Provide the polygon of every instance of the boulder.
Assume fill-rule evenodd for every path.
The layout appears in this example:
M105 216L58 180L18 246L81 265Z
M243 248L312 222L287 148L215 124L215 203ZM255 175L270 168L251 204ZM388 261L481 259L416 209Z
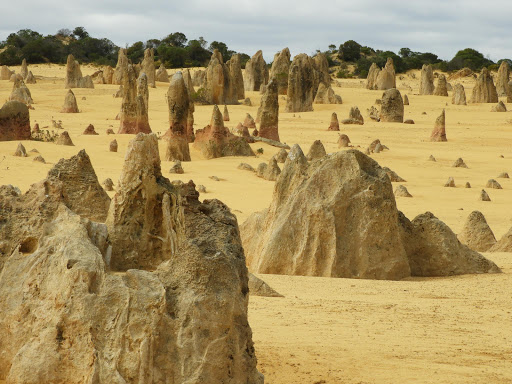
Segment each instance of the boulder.
M268 285L268 284L251 273L249 273L248 276L249 280L248 284L249 288L249 293L251 296L274 297L284 297L280 294Z
M444 186L445 187L450 187L455 188L455 184L454 179L453 177L449 177L447 181Z
M168 73L163 63L162 63L157 71L156 70L155 80L161 82L169 83L170 81Z
M406 187L402 185L398 185L395 190L394 193L395 197L412 197L412 196L408 191Z
M278 86L278 95L287 95L288 85L288 77L290 65L290 60L291 56L290 52L288 48L284 48L282 51L275 54L274 58L270 72L270 78L277 82Z
M349 138L346 134L341 134L338 139L338 148L343 148L350 147L350 144L351 142Z
M14 151L14 156L21 157L26 157L28 156L26 152L26 150L22 143L19 143L17 148L15 152Z
M193 146L200 151L205 158L209 159L227 156L254 156L254 153L246 140L242 137L236 136L229 131L224 125L222 114L216 104L213 109L212 117L209 125L202 129L197 130Z
M434 91L434 95L439 96L448 96L447 83L447 81L445 75L441 74L438 78L437 85Z
M65 97L64 104L60 112L63 113L79 113L79 111L75 95L71 89L68 89L68 92L67 92Z
M467 166L462 158L458 158L453 164L452 167L456 167L467 168L469 167Z
M27 105L34 103L33 99L32 99L30 90L28 88L21 77L17 77L14 82L13 88L11 93L9 97L9 101L17 101L23 103Z
M25 80L25 83L28 84L36 84L37 82L34 76L31 71L29 71L27 76Z
M9 70L9 68L5 65L3 65L0 70L0 80L10 80L11 76L15 73L13 71Z
M432 277L439 276L448 276L466 274L489 273L498 273L502 271L492 262L477 252L460 243L457 237L449 227L430 212L419 215L411 222L402 214L399 215L399 222L402 239L408 258L412 276Z
M108 191L113 191L114 189L114 184L112 180L113 179L108 178L104 180L103 185L105 190Z
M381 279L399 279L411 275L404 248L400 240L397 211L390 182L384 171L373 160L356 150L341 151L328 156L322 161L308 162L299 146L295 145L291 150L279 178L276 182L271 206L265 211L253 214L241 227L242 240L250 270L260 273ZM301 234L300 241L291 241L297 233Z
M311 146L306 158L309 161L311 161L322 158L326 155L326 151L324 146L322 142L319 140L315 140Z
M387 122L398 122L403 123L404 113L404 109L403 100L399 90L394 88L386 90L383 94L381 106L380 117L380 121Z
M288 152L283 148L281 148L277 154L273 156L275 157L277 162L280 163L284 163L286 160L288 156Z
M146 133L150 133L151 129L149 125L148 112L148 95L149 95L146 75L143 72L137 81L135 70L132 65L128 65L125 69L125 73L121 75L123 91L123 98L121 106L120 119L120 127L118 131L119 134L136 134L141 132Z
M496 90L499 97L504 97L512 95L509 85L510 72L510 68L507 60L503 60L500 65L497 75L496 82Z
M266 85L269 79L269 72L261 50L259 50L247 61L245 66L244 81L244 87L245 91L259 91L262 84Z
M491 248L486 251L490 252L512 252L512 228L507 231Z
M433 131L432 132L430 137L430 141L437 142L446 142L447 140L446 132L445 127L445 111L444 108L440 116L436 119Z
M246 113L246 116L243 123L243 126L247 128L256 128L256 124L252 116L248 113Z
M498 104L491 109L491 112L507 112L507 109L503 101L499 101Z
M272 157L269 162L268 165L264 163L263 163L259 165L257 170L256 171L257 176L269 181L276 181L281 172L281 170L277 163L276 157Z
M83 135L98 135L98 134L95 130L94 126L91 124L89 124L83 132Z
M324 83L320 83L313 103L316 104L342 104L342 100L340 96L336 95L334 91L330 85L325 85Z
M486 184L487 189L488 188L495 189L503 189L501 185L494 179L489 179Z
M452 104L459 105L466 105L466 97L464 87L462 84L458 83L454 86L454 89L452 97Z
M179 174L183 174L184 172L184 170L182 166L181 161L177 160L177 162L176 160L171 168L170 167L169 173Z
M58 135L57 139L55 140L55 144L59 145L70 146L74 146L74 145L67 131L63 131L62 133Z
M483 68L480 75L478 77L475 85L473 89L471 98L470 103L498 103L498 97L494 83L492 77L489 72L487 68Z
M420 89L419 93L421 94L419 95L430 95L434 94L434 77L432 69L432 66L429 64L423 64L421 71Z
M39 156L34 157L33 161L35 162L39 162L45 164L46 162L44 158L40 155L37 155Z
M484 189L482 189L479 195L478 201L491 201L490 197Z
M164 136L167 141L167 147L165 159L169 161L191 161L189 146L189 140L187 128L189 115L191 107L193 108L193 102L190 101L184 79L181 72L178 72L172 77L167 94L167 98L169 113L169 129Z
M409 105L409 100L407 94L404 94L403 100L404 106L407 105Z
M237 167L237 169L244 170L252 172L255 172L255 169L250 165L246 163L240 163Z
M339 123L337 115L334 111L331 116L331 119L330 124L328 128L328 131L338 131L340 130L339 125Z
M115 139L111 141L109 145L109 151L112 152L117 152L118 150L118 144L116 139Z
M260 123L260 127L257 136L280 142L280 139L278 129L279 111L278 94L278 83L273 79L271 79L267 86L266 92L261 99L261 103L257 113L258 118Z
M25 104L18 101L7 101L0 109L0 141L25 140L29 140L31 137L30 120L29 109Z
M155 81L156 79L156 70L154 60L154 48L147 48L144 52L144 56L143 60L141 64L141 72L145 73L147 77L148 86L154 88L156 87Z
M473 211L468 217L461 232L458 236L459 241L467 246L471 249L478 252L486 252L496 243L496 239L483 214L479 211Z
M295 56L289 70L287 97L287 102L285 112L305 112L313 110L313 102L317 89L316 90L317 82L316 75L311 58L305 54L300 54Z

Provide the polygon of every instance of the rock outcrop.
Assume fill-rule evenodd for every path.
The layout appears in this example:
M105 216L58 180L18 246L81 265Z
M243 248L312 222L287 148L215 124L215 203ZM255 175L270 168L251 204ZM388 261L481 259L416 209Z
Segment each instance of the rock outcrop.
M403 123L404 113L404 109L403 100L399 90L392 88L384 92L382 98L380 116L380 121L385 122L398 122Z
M497 105L494 106L491 110L491 112L507 112L507 109L503 101L499 101Z
M432 69L432 66L429 64L423 64L421 71L420 89L419 91L420 95L432 95L434 92L434 77Z
M156 70L154 60L154 52L153 48L147 48L144 52L144 58L141 64L141 72L145 73L147 77L148 86L154 88L156 87L155 81L156 79Z
M199 150L205 158L209 159L227 156L254 156L254 153L245 139L234 135L224 126L223 117L217 105L214 105L211 121L209 125L202 129L197 129L195 140L193 146Z
M14 82L13 88L11 93L9 97L9 101L17 101L23 103L27 105L34 103L33 99L32 99L30 90L28 88L21 77L17 77Z
M14 71L9 70L9 68L5 65L4 64L1 68L0 73L0 80L10 80L11 77L14 73Z
M364 119L360 112L360 111L356 105L355 107L351 107L348 119L344 119L341 124L350 124L363 125L364 123Z
M508 64L507 60L503 60L500 66L497 74L496 85L496 90L499 97L505 97L511 95L511 90L509 86L510 70L509 64Z
M145 383L170 381L176 384L196 382L263 384L263 378L256 369L256 359L247 314L249 287L244 255L235 216L218 200L199 201L193 182L176 187L161 175L156 139L141 134L130 145L120 182L110 208L107 226L89 220L79 212L60 203L62 197L59 190L44 191L44 184L22 206L31 209L14 213L0 229L18 224L30 235L21 237L21 247L9 253L0 276L0 338L2 342L1 377L9 382L38 383L107 383L136 382ZM127 259L118 273L108 273L118 246L127 251L116 262ZM128 269L129 265L142 265L149 260L156 268ZM20 319L30 323L30 332L24 327L11 327ZM2 187L0 195L17 194L12 187ZM10 200L28 199L27 194ZM88 203L78 194L81 205ZM73 175L79 178L82 173L79 169ZM31 207L33 201L39 204L35 209ZM84 184L84 191L88 191L89 184ZM166 260L156 265L158 258Z
M197 87L204 88L206 79L206 70L199 70L201 69L194 71L193 75L192 80L193 78L193 85Z
M512 228L511 228L495 243L491 248L486 251L490 252L512 252ZM487 200L490 201L490 199Z
M24 80L27 78L28 74L28 68L26 59L24 58L22 61L21 67L20 69L20 73Z
M392 58L388 57L387 61L384 68L378 73L376 81L376 89L381 90L386 90L396 88L396 79L394 66Z
M0 141L24 140L28 140L31 138L30 119L29 109L25 104L18 101L9 101L4 104L0 110Z
M116 67L114 71L113 77L112 84L118 85L122 85L123 83L123 78L124 74L128 72L128 67L130 63L130 61L127 56L127 50L123 48L121 48L118 52L118 59Z
M222 54L216 49L215 49L206 70L205 91L205 97L207 102L211 104L238 104L237 96L231 79L229 67L223 62Z
M74 56L70 54L67 58L65 84L65 88L95 88L91 77L87 76L83 77L80 68L80 64L75 60Z
M437 142L446 142L447 140L446 132L445 127L445 111L444 108L440 116L436 119L433 131L432 132L430 137L430 141Z
M63 113L79 113L79 111L75 95L71 89L69 89L65 97L64 104L60 112Z
M466 245L471 249L478 252L486 252L496 243L496 239L483 214L479 211L473 211L468 217L461 232L458 236L459 241Z
M25 80L25 83L28 84L36 84L37 82L34 76L31 71L29 71L27 76Z
M290 52L288 48L284 48L282 51L275 54L274 58L270 72L270 79L274 79L278 85L278 95L286 95L288 88L288 77L290 66L290 60L291 56Z
M121 75L123 90L123 97L120 115L120 123L119 134L136 134L141 132L146 133L150 133L151 129L149 125L148 112L147 106L149 93L147 86L147 77L143 72L138 81L132 64L126 67L125 73Z
M168 83L170 82L169 76L164 64L161 64L159 68L156 72L156 73L155 77L156 81Z
M228 66L232 84L234 94L237 100L245 99L244 79L243 78L241 66L240 55L238 54L233 54L226 64Z
M261 104L258 110L257 115L260 123L260 127L257 136L277 141L280 141L278 129L279 108L278 97L278 82L273 78L269 82L265 93L261 99Z
M244 81L244 87L245 91L259 91L262 84L265 85L268 83L269 77L269 72L261 50L259 50L247 61L245 66Z
M316 88L317 82L315 70L312 63L312 59L307 54L300 54L295 56L289 70L287 97L287 102L285 112L305 112L313 110L313 101L317 90Z
M339 123L337 115L334 111L331 116L331 119L330 124L328 128L329 131L338 131L340 130L339 125Z
M280 294L268 285L268 284L251 273L248 274L249 282L249 292L251 296L274 297L284 297Z
M445 75L441 74L438 78L437 85L434 91L434 95L439 96L446 96L447 98L448 94L447 83Z
M466 101L466 97L464 87L461 83L456 83L454 87L452 98L452 104L459 105L467 105Z
M195 91L191 75L189 69L184 69L182 72L182 74L185 84L189 97L190 99L195 93Z
M350 144L351 142L349 138L346 134L341 134L338 139L338 148L343 148L350 147Z
M26 152L26 150L22 143L19 143L17 148L13 155L17 157L26 157L28 156Z
M190 100L183 76L181 72L177 72L172 78L170 84L167 94L167 100L169 112L169 129L165 135L167 142L167 147L165 159L169 161L191 161L189 146L189 141L187 129L188 119L191 107L193 104Z
M315 140L311 146L307 155L306 158L309 161L311 161L322 158L326 155L326 151L324 146L321 140Z
M379 74L381 70L380 69L377 65L376 63L372 63L370 67L368 72L367 79L366 88L372 90L378 89L377 88L377 79Z
M60 133L55 141L55 144L58 145L70 146L74 146L74 143L73 143L69 134L67 131L62 131L64 132Z
M250 270L261 273L380 279L400 279L410 276L445 276L454 274L500 272L496 265L458 242L455 234L443 223L429 213L419 216L411 222L397 210L390 180L385 171L372 159L357 150L342 151L326 156L322 160L309 163L297 144L290 152L275 186L272 202L268 209L250 216L241 228L242 240ZM296 238L296 233L301 233L300 241L290 241Z
M498 103L498 95L492 77L487 69L488 68L483 68L480 75L478 77L475 85L472 92L472 96L469 103Z
M98 134L95 130L95 129L94 125L90 124L89 124L83 132L82 134L85 135L98 135Z
M331 82L331 78L329 72L329 64L326 55L323 53L317 53L313 58L313 65L317 72L318 81L329 87Z
M317 92L314 100L314 104L342 104L342 100L340 96L336 95L334 91L330 85L325 85L323 82L319 84Z

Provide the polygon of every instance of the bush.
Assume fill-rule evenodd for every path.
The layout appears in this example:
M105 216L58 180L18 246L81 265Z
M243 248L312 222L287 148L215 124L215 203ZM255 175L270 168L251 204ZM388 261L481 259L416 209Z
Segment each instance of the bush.
M336 77L339 78L352 78L352 75L346 70L340 70L336 73Z

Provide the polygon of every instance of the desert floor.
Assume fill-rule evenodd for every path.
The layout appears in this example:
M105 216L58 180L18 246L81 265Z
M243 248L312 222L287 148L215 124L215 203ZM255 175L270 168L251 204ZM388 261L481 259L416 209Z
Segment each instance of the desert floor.
M260 369L266 375L266 383L501 383L512 382L512 254L485 254L501 267L505 273L498 275L477 275L430 279L412 279L400 282L259 275L286 298L250 297L249 313ZM382 92L365 90L363 79L340 80L333 90L343 98L343 105L314 105L315 111L306 113L281 113L279 130L282 141L290 145L299 143L306 154L314 139L321 139L329 153L337 150L338 132L327 132L332 112L336 112L340 120L347 118L351 106L358 106L366 120L364 126L341 126L341 133L346 133L356 148L364 149L376 138L391 149L371 156L383 166L388 166L406 180L405 185L414 198L397 198L397 206L410 218L429 210L458 233L470 211L481 210L498 239L512 226L512 179L497 179L504 189L485 189L493 201L481 202L476 199L489 178L495 178L502 172L512 172L512 113L491 113L491 104L452 106L451 97L419 96L419 73L415 72L416 80L409 74L397 79L398 89L409 97L410 105L405 107L405 118L413 119L416 124L378 123L369 119L366 112ZM29 65L39 83L28 86L35 102L30 121L52 130L51 120L62 120L62 125L70 134L75 146L69 147L39 142L23 142L28 152L35 147L46 160L47 165L32 161L37 154L30 153L28 158L13 157L17 142L0 142L0 184L13 184L25 192L31 184L44 178L48 170L61 158L68 158L84 148L89 155L101 183L107 176L116 182L119 176L130 135L105 135L107 127L117 132L119 122L114 119L120 109L121 99L112 97L118 85L95 85L95 89L74 89L81 114L60 114L66 91L64 87L65 66ZM267 162L279 149L256 142L252 149L263 148L264 153L256 158L225 158L205 161L191 146L192 162L183 163L184 175L169 174L172 162L162 161L163 174L171 179L191 180L206 187L205 199L217 198L226 203L242 222L252 213L266 208L272 199L273 183L236 168L241 161L256 167L260 162ZM152 131L163 133L168 129L168 114L165 96L168 84L157 83L157 89L150 89L149 114ZM254 106L228 106L231 120L225 124L232 129L249 113L255 118L261 95L256 92L247 92ZM445 108L448 143L431 143L429 138L435 119ZM202 128L210 122L212 106L196 106L195 128ZM12 88L12 82L0 80L0 100L7 100ZM95 126L98 136L85 136L81 134L89 123ZM451 168L452 163L461 156L469 168ZM469 100L474 79L462 79ZM120 145L117 153L109 153L109 142L115 138ZM449 176L454 177L457 188L443 188ZM81 67L84 74L93 74L95 67ZM432 153L438 162L426 161ZM280 102L283 110L286 101L281 95ZM160 142L161 153L165 152L164 142ZM220 181L213 181L209 176L218 176ZM463 188L468 180L473 188Z

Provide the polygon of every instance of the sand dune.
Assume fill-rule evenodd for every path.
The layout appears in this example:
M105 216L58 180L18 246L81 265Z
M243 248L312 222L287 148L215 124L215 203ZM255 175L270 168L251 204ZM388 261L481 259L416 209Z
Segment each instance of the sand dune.
M285 295L283 299L252 297L250 304L250 323L253 328L260 371L265 374L267 383L495 383L512 382L512 326L510 310L512 259L511 254L485 254L504 270L505 274L391 282L260 275L276 290ZM397 198L397 206L410 218L429 210L458 233L472 210L481 210L498 239L511 227L512 179L499 179L503 190L487 190L492 202L481 202L476 199L489 178L495 178L502 172L512 173L512 113L491 113L491 104L452 106L450 97L418 96L419 76L415 79L408 76L396 81L400 92L409 96L410 105L405 107L405 119L413 119L416 124L378 123L369 119L366 112L382 92L366 90L360 79L343 80L333 90L343 98L343 105L314 105L315 111L307 113L280 113L280 139L289 144L300 143L305 153L316 138L322 140L328 152L337 151L338 132L327 132L332 112L336 112L340 120L347 118L351 106L358 106L365 118L364 126L341 126L341 132L348 135L354 146L364 149L376 138L391 149L371 156L383 166L388 166L406 180L405 185L414 198ZM30 69L39 82L29 86L35 103L30 123L38 122L41 128L51 127L51 119L60 120L70 135L76 147L57 146L51 143L23 142L28 151L35 147L46 160L47 165L32 161L36 154L30 152L28 158L13 157L17 142L0 142L0 184L13 184L25 192L31 184L44 178L48 170L61 158L72 156L85 147L101 182L108 177L117 182L131 135L105 135L107 127L117 132L120 123L114 119L120 109L121 100L112 97L118 85L95 85L95 89L74 89L81 114L59 114L64 100L64 66L30 65ZM208 192L200 198L222 200L232 209L241 224L252 212L266 208L271 200L273 183L236 168L241 161L256 167L261 162L267 162L279 149L260 143L254 143L252 149L264 148L259 158L225 158L206 160L191 147L192 163L183 163L184 175L168 174L172 162L162 161L164 176L204 185ZM153 132L165 132L168 127L168 114L165 96L168 84L158 82L156 90L150 88L149 117ZM254 106L228 106L231 119L226 125L232 129L249 112L255 117L261 95L257 92L246 92ZM448 143L431 143L429 138L435 119L445 108ZM195 128L201 128L210 122L212 106L196 106ZM0 80L0 100L7 100L13 83ZM98 136L81 135L88 124L94 124ZM117 153L108 152L108 143L115 138L120 145ZM461 156L469 168L451 168L452 163ZM469 100L474 79L463 79ZM454 177L457 188L443 188L449 176ZM83 75L92 74L97 68L82 66ZM280 95L280 104L283 111L286 100ZM438 162L426 161L432 153ZM160 151L165 152L164 142L160 141ZM213 181L209 176L218 176L220 181ZM468 180L473 188L463 188Z

